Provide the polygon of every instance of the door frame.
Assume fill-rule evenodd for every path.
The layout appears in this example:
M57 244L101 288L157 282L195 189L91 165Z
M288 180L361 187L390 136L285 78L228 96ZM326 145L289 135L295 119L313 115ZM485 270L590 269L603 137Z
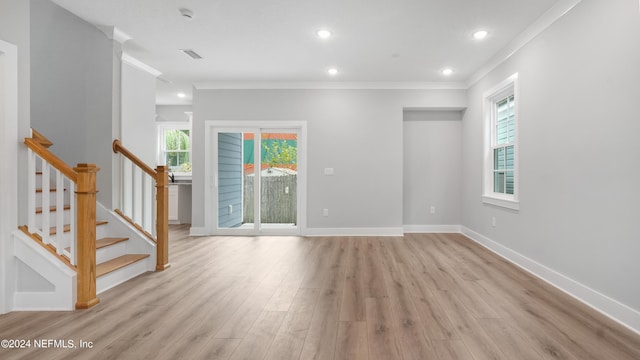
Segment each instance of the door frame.
M205 142L204 215L204 227L207 235L302 235L306 233L307 208L306 204L307 200L307 121L277 121L267 120L245 121L223 120L210 120L205 122ZM221 132L258 132L270 130L284 131L291 130L299 132L299 139L297 145L298 172L297 179L297 226L294 230L286 229L267 229L258 227L253 229L231 229L218 228L218 193L216 181L218 169L217 164L218 148L214 146L218 142L212 135Z
M11 311L14 305L13 296L15 291L14 278L13 256L14 252L11 232L17 230L18 222L18 179L20 175L18 171L18 157L20 144L19 135L18 102L18 47L0 39L0 69L2 73L0 77L0 106L0 150L3 155L3 160L0 167L4 175L0 180L0 211L2 215L0 221L0 314Z

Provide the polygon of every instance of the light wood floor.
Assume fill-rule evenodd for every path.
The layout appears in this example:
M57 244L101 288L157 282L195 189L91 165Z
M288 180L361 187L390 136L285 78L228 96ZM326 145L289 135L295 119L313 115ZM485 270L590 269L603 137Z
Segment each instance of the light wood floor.
M89 310L67 312L11 313L0 316L0 339L50 339L94 342L93 349L0 349L0 359L384 359L580 359L640 359L640 337L589 309L555 289L535 279L460 235L454 234L414 234L403 237L333 237L321 238L271 237L238 237L188 238L188 227L171 227L170 256L172 267L164 272L146 274L100 295L101 304Z

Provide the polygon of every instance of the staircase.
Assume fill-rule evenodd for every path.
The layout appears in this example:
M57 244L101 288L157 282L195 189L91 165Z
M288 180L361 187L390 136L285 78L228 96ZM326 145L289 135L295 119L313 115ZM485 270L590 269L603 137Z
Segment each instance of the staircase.
M28 208L29 214L28 225L19 227L20 232L15 232L16 257L20 262L17 273L18 292L16 298L16 308L26 310L88 308L98 303L97 294L148 271L162 270L168 266L166 258L166 239L155 238L141 226L118 210L112 211L95 202L95 174L99 169L90 164L80 164L73 170L48 150L52 143L34 130L32 138L25 139L25 143L29 148L29 180ZM163 251L162 264L158 261L158 247ZM162 240L162 246L158 246L158 239Z

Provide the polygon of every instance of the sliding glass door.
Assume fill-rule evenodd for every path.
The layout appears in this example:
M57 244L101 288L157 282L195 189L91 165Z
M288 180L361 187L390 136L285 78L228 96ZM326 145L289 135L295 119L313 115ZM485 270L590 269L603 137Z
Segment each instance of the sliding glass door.
M244 235L265 234L300 234L301 191L304 187L300 186L302 164L301 150L303 146L300 127L246 127L212 126L210 130L210 149L214 183L210 200L214 203L209 208L213 210L208 218L214 234Z

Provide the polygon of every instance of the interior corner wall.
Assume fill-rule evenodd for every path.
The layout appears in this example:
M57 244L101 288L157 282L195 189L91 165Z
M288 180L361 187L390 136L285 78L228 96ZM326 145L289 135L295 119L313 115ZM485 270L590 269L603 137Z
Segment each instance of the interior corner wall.
M640 125L640 20L636 2L625 0L583 0L577 6L468 90L468 110L463 121L463 226L545 267L627 307L640 314L640 288L638 284L640 244L640 226L638 206L640 202L640 169L638 165ZM518 135L520 212L514 212L482 203L483 133L482 105L483 93L517 71L519 75L519 103ZM496 227L491 226L491 218L496 217Z
M319 229L372 228L402 228L402 206L403 108L409 107L430 108L462 108L466 106L466 92L462 90L194 90L193 116L193 227L204 227L204 140L205 120L241 120L306 121L308 137L307 165L307 227ZM334 176L324 176L323 168L334 168ZM330 216L324 217L322 213L324 208L329 209Z
M192 112L192 106L188 105L156 105L156 122L189 122L189 117L185 112Z
M405 111L403 127L403 221L406 231L412 227L417 231L427 229L431 226L453 225L458 227L462 222L462 195L460 190L462 186L462 115L461 111ZM434 213L430 212L433 206Z
M0 1L0 39L4 40L17 46L18 50L18 131L17 138L22 139L29 136L30 130L30 65L31 61L30 40L30 1L3 1ZM18 187L17 191L19 198L26 198L27 191L26 186L26 161L27 157L26 150L21 147L18 150L18 167L20 170L18 173ZM20 224L25 224L27 217L26 203L18 202L18 220Z
M156 167L157 152L156 113L155 97L156 77L148 72L130 64L123 62L121 84L122 91L121 102L121 140L123 145L152 168Z
M112 139L108 134L112 133L113 69L113 41L92 25L48 0L31 0L31 125L50 139L54 144L50 150L71 166L81 163L95 163L100 169L97 176L98 200L107 206L111 204L112 164L110 152Z

